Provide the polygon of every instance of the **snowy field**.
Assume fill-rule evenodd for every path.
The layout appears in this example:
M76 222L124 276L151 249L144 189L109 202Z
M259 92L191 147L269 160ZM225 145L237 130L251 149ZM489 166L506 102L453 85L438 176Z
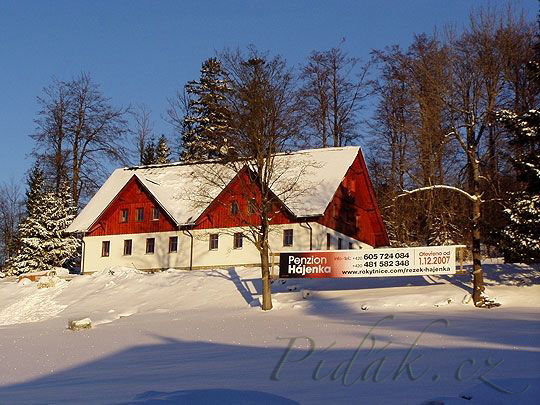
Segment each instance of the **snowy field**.
M487 293L503 305L493 310L475 309L467 297L471 287L468 276L440 277L401 277L373 279L278 281L272 285L274 309L268 313L259 310L259 270L238 268L226 270L182 272L172 270L151 275L124 268L77 277L71 281L53 280L50 288L38 288L37 283L0 282L0 404L41 403L189 403L326 404L345 403L380 404L417 404L436 398L448 404L532 404L540 402L540 270L525 265L486 265ZM90 317L94 328L76 332L67 330L68 320Z

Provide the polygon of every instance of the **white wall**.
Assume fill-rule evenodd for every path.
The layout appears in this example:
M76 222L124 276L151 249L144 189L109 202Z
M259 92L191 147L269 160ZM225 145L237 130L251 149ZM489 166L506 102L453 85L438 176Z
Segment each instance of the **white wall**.
M143 270L174 268L187 269L190 264L190 247L191 239L186 232L178 231L167 232L84 237L84 272L90 272L104 269L114 266L128 266ZM255 265L261 262L259 253L255 246L245 237L242 249L233 249L233 233L243 231L246 235L247 231L237 228L225 228L223 229L199 230L191 231L193 238L193 267L215 267L239 265ZM306 224L274 225L269 236L270 247L273 252L304 250L309 250L310 246L309 239L310 231ZM326 250L326 233L332 234L332 249L337 249L337 238L341 237L343 241L343 248L347 249L350 241L355 249L371 247L370 246L317 223L310 223L313 230L313 250ZM283 247L283 229L293 229L293 247ZM217 250L209 250L209 237L211 233L219 233L219 246ZM178 236L178 252L168 253L169 241L170 236ZM155 237L155 254L146 254L146 239L150 237ZM124 239L132 239L132 256L123 256ZM101 257L102 241L110 241L110 252L108 257Z

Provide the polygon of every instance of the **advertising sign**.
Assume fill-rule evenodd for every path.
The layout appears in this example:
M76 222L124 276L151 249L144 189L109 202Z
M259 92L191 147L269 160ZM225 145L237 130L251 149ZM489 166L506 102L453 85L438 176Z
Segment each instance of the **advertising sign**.
M280 252L279 278L337 278L407 276L456 274L456 249L464 246L431 246L429 247L399 248L319 251L285 252Z

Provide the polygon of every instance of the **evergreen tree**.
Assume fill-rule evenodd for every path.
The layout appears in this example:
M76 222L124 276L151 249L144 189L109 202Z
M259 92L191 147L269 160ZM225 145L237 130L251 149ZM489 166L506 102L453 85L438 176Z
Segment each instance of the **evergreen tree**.
M519 116L509 111L502 111L499 115L501 119L512 131L514 137L513 143L520 146L517 150L523 150L511 159L518 175L518 180L525 184L525 191L513 193L511 204L505 211L509 218L509 224L503 231L503 248L506 258L513 261L518 261L527 263L540 262L540 132L540 110L531 110Z
M27 215L19 225L20 240L20 247L16 255L6 264L7 275L17 275L28 272L39 271L46 271L56 266L60 267L69 259L75 255L80 245L80 241L76 237L66 234L65 230L75 217L76 211L68 184L64 182L60 187L58 193L53 191L46 191L43 182L43 173L39 168L35 167L30 174L28 181L29 188L27 194Z
M517 173L517 180L525 184L525 188L522 192L513 193L511 204L505 211L509 218L509 224L503 231L503 249L507 259L529 263L540 262L540 126L540 111L532 109L520 115L505 110L498 113L499 120L509 129L513 136L511 142L515 147L515 155L510 159ZM535 48L535 60L530 61L527 66L531 81L536 88L540 88L540 42L537 37Z
M230 115L226 103L226 99L231 90L227 76L219 60L215 58L211 58L202 63L200 81L190 81L186 86L186 91L191 97L189 104L189 112L184 118L184 125L186 129L182 135L182 151L181 160L198 160L219 157L222 150L231 146L231 142L228 139L230 132Z
M157 163L156 156L156 148L155 143L153 138L151 141L147 143L144 149L143 157L142 162L143 165L150 165L155 164Z
M60 187L58 193L52 192L45 193L43 198L45 210L43 216L45 220L45 227L48 233L48 238L42 242L42 246L45 255L44 261L47 265L52 267L56 266L61 267L69 259L74 257L80 245L80 241L77 237L65 233L65 230L76 216L76 211L68 183L63 183Z
M170 162L170 149L168 145L167 141L164 135L161 135L156 150L156 163L161 164L171 163Z
M47 232L44 226L44 194L43 173L40 168L36 165L30 173L27 181L28 185L26 207L27 211L26 216L19 224L20 245L16 255L11 258L6 265L6 275L16 275L27 272L47 269L44 260L44 250L42 245L42 241L47 239Z

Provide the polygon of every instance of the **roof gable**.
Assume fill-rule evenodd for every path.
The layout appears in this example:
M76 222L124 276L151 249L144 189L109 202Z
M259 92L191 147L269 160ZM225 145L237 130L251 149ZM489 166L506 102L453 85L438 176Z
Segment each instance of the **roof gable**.
M207 163L158 165L116 169L68 228L68 232L86 232L125 185L134 175L178 225L193 225L197 219L235 176L237 172L216 162ZM275 173L271 187L272 191L296 217L314 217L323 215L349 168L360 153L360 147L341 147L337 148L314 149L295 152L278 154L274 157Z

